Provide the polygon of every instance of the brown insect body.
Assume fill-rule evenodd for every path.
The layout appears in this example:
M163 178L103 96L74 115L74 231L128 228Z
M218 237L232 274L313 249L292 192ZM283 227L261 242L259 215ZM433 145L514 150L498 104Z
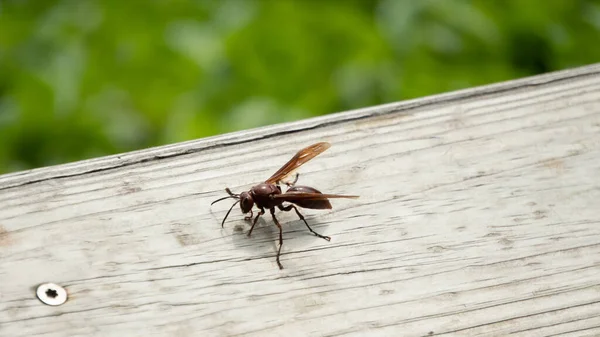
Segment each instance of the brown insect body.
M332 209L332 206L328 199L308 199L304 200L296 200L291 202L301 207L311 209ZM289 188L285 193L311 193L322 194L321 192L314 188L306 186L298 186L296 185Z
M265 208L269 209L277 206L283 203L281 200L275 199L271 196L280 195L282 192L280 186L264 183L262 183L252 187L249 193L251 195L254 202L258 208ZM242 199L242 204L244 201ZM248 211L244 212L247 213ZM241 210L244 211L244 209Z
M312 209L332 209L329 198L358 198L358 196L324 194L312 187L294 185L298 179L298 173L293 182L284 182L289 188L283 193L279 183L294 170L330 147L329 143L322 142L311 145L301 150L272 176L264 182L254 186L248 191L237 194L230 192L229 187L225 189L229 196L214 201L211 205L219 201L229 198L237 199L226 214L222 222L222 226L234 206L239 202L242 213L251 213L245 219L250 220L253 216L252 208L256 205L260 210L254 219L248 235L249 237L260 216L265 213L265 209L269 209L273 219L279 230L279 247L276 260L280 269L284 269L279 260L283 242L281 226L275 215L275 208L285 211L294 210L300 219L304 221L310 232L317 236L329 241L330 237L319 234L312 230L296 206ZM284 207L284 202L291 203Z

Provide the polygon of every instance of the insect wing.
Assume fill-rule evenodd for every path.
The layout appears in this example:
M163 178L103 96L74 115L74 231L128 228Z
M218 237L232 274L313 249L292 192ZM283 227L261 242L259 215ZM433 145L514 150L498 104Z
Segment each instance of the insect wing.
M326 150L330 147L330 144L326 142L321 142L309 146L301 150L291 159L269 178L264 183L274 184L282 180L296 169L302 165Z
M338 198L342 198L355 199L359 197L355 195L344 195L332 194L310 193L301 193L291 192L289 193L285 193L271 196L274 199L281 200L291 202L302 200L320 200Z
M331 194L326 194L306 192L290 192L279 195L272 196L276 199L292 203L304 208L313 209L331 209L332 206L328 198L354 198L358 196L337 195Z

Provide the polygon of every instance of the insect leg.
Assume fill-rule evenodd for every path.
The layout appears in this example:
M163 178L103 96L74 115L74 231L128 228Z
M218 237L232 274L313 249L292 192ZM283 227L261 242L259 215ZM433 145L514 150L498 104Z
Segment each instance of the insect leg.
M291 182L285 182L285 184L289 187L294 186L298 180L299 177L299 173L296 173L295 176L294 180Z
M262 207L259 212L254 219L253 223L247 235L249 237L250 237L253 230L257 222L259 217L265 213L264 209Z
M325 236L318 233L313 230L308 224L304 217L295 206L290 204L290 205L284 207L280 205L279 208L283 211L291 211L293 208L297 214L302 221L304 221L305 224L311 233L312 233L318 237L322 238L328 241L332 240L329 236Z
M283 244L282 231L282 227L277 219L275 215L275 209L271 207L270 211L273 219L275 223L279 229L279 248L277 254L276 261L280 269L284 269L281 263L280 262L280 257L281 249Z
M291 187L295 185L298 180L299 176L299 173L296 173L295 176L294 180L292 182L280 180L276 182L276 184L279 188L281 182L282 183L283 183L289 187Z
M252 219L253 217L253 211L254 210L250 209L250 215L244 217L244 220L248 221Z

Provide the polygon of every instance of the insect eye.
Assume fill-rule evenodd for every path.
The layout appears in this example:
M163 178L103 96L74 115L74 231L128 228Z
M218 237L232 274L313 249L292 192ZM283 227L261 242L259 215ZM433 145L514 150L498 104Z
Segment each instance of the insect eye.
M250 211L254 204L254 202L252 198L249 194L245 193L242 193L240 196L241 201L240 204L241 208L243 213L246 213Z

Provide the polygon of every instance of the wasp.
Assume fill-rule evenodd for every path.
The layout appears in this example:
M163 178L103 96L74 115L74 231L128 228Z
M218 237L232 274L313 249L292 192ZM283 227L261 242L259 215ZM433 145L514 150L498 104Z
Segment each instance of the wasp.
M283 230L275 214L276 209L287 212L293 210L305 224L311 233L330 242L330 237L319 234L312 229L298 209L298 207L310 209L332 209L329 199L340 198L359 198L355 195L324 194L312 187L295 185L300 175L296 174L293 182L283 182L287 177L299 167L328 149L331 145L326 142L320 142L309 146L297 152L295 156L286 163L267 180L252 187L249 191L245 191L238 194L231 192L230 188L225 188L228 196L215 200L211 204L230 198L238 200L229 208L222 222L222 227L234 206L239 203L243 214L251 214L245 218L250 221L253 217L252 225L247 235L250 236L260 216L265 215L265 209L269 210L273 220L279 231L279 247L277 252L276 261L280 269L284 269L279 259L283 242ZM252 211L255 205L259 210L255 218ZM283 193L281 183L287 185L287 189Z

